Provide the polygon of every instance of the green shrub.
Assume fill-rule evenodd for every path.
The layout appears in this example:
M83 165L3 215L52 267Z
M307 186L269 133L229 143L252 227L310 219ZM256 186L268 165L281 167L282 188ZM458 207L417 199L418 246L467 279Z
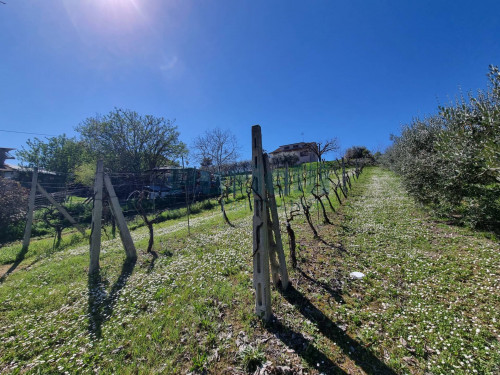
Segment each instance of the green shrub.
M384 162L401 175L402 182L408 192L420 202L429 205L439 213L456 219L472 227L498 228L500 223L500 75L498 67L490 66L489 79L491 83L487 92L479 91L476 97L469 93L468 100L462 99L447 107L439 107L438 114L422 120L416 119L410 124L404 127L401 136L392 136L393 144L384 155Z

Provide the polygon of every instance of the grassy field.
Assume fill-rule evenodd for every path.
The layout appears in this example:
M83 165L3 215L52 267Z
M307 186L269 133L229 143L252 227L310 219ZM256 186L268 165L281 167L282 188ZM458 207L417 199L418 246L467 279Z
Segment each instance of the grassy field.
M67 235L62 251L50 251L51 239L35 242L18 266L0 285L0 373L183 373L244 374L263 366L272 374L316 373L335 374L453 374L498 374L500 370L500 256L498 242L480 233L434 221L416 207L401 189L397 177L386 171L374 167L363 172L344 204L328 214L334 225L321 224L313 214L321 238L314 238L302 216L292 222L297 237L299 268L294 271L289 267L292 286L285 292L273 290L274 319L266 324L253 314L251 213L244 200L227 205L228 215L236 228L226 226L217 208L196 214L191 219L191 236L187 232L186 218L182 217L160 223L155 229L156 259L140 250L137 263L126 263L119 239L104 240L101 258L101 274L88 280L88 242L77 235ZM137 248L146 249L148 229L141 227L132 232ZM20 245L0 249L0 258L8 269ZM363 280L352 280L349 275L354 270L367 274Z

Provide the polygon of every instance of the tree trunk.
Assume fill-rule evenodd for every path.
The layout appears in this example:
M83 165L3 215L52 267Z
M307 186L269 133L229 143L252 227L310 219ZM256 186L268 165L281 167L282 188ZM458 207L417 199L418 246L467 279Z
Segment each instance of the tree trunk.
M304 213L306 217L306 219L312 231L313 231L314 237L319 237L317 232L312 222L312 220L309 209L309 206L304 202L305 198L301 197L301 205L304 211Z
M286 227L289 240L290 257L292 266L295 270L297 268L296 247L296 243L294 230L293 230L289 221L287 221L287 223Z
M147 253L152 253L152 250L154 242L154 232L153 223L152 221L148 221L146 222L149 232L149 239L148 244Z
M325 224L329 224L332 225L326 213L326 211L323 203L320 196L315 194L313 189L311 192L312 194L320 205L322 209L323 216L323 220Z
M247 191L248 200L249 206L250 211L253 211L251 200L251 191Z
M326 198L332 211L335 212L335 210L329 197L329 194L325 191L327 190L323 189L324 194L323 194Z
M226 213L223 201L223 197L221 196L219 199L219 203L221 207L221 211L223 215L223 217L225 221L229 226L234 227L235 227L230 221Z

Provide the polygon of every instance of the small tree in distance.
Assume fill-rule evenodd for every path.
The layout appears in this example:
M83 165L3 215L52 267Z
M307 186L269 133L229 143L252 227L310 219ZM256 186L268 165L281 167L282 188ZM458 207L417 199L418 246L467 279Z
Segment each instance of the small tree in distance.
M371 152L364 146L355 146L348 148L345 153L344 157L349 160L350 159L354 159L369 158L373 159L373 156Z
M207 169L211 169L215 172L221 174L223 165L234 163L238 157L238 149L239 147L235 135L228 130L223 130L216 128L211 130L207 130L204 134L196 137L193 144L193 148L195 151L195 158L200 162L201 166Z
M203 135L196 137L193 146L195 153L195 158L201 163L208 167L212 165L212 171L215 171L221 176L223 166L235 162L238 156L238 144L235 136L228 130L223 130L216 128L208 131ZM219 198L219 202L224 219L228 225L233 226L229 220L225 211L224 204L224 190L221 186L221 194Z
M310 151L315 154L319 161L323 161L323 155L330 152L337 151L339 148L339 143L337 138L332 138L327 140L318 142L312 142L308 143L305 147Z

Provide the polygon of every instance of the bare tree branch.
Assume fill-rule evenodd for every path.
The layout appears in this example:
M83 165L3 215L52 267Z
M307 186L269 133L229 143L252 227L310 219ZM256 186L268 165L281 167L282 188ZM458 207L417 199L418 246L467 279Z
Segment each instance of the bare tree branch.
M228 130L223 130L216 128L208 131L203 135L196 137L193 146L195 150L195 158L203 165L208 166L211 164L216 171L220 174L222 166L230 163L234 163L238 157L238 144L235 135Z
M331 139L319 142L312 142L305 145L305 147L316 155L318 159L318 161L322 161L322 158L324 154L334 151L337 151L339 148L339 143L337 138L331 138Z

